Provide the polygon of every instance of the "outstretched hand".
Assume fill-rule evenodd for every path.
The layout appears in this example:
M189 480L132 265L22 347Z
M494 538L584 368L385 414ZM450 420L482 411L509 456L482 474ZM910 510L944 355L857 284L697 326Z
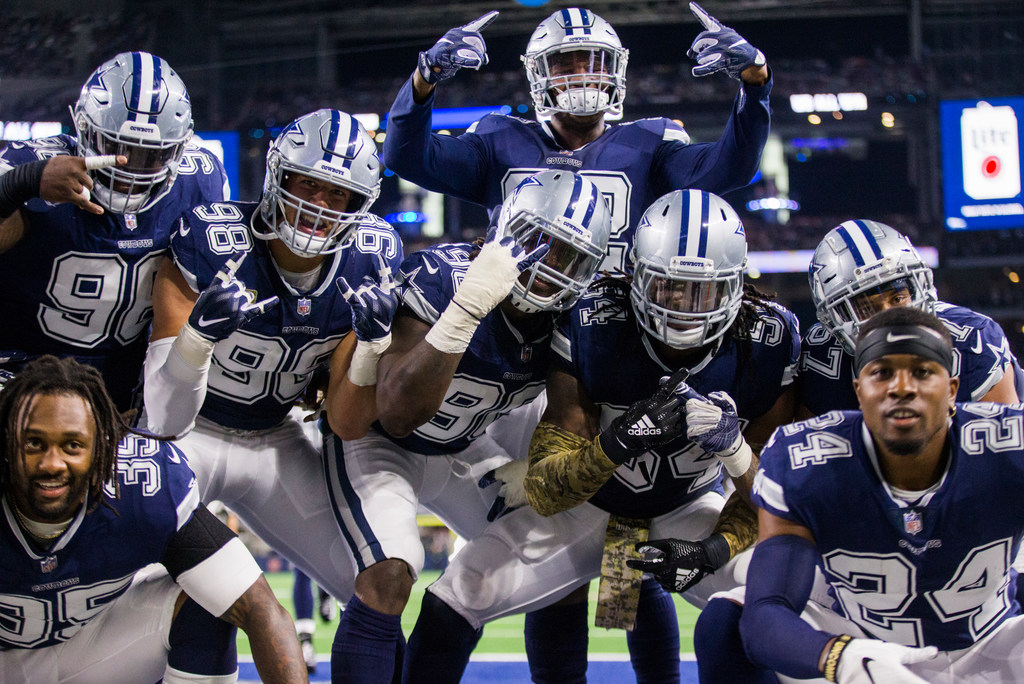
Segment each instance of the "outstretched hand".
M694 40L687 54L692 59L697 60L697 65L691 69L694 77L702 77L723 71L733 78L754 85L762 85L768 78L765 55L749 43L733 29L723 24L709 14L697 2L690 2L689 7L705 28Z
M255 317L264 313L278 303L278 297L274 296L254 303L243 282L236 278L236 272L244 260L247 252L235 252L216 275L212 284L201 292L188 319L188 323L202 338L215 343L228 337L245 323Z
M462 68L478 69L488 63L486 45L480 32L493 21L499 11L490 11L477 19L462 26L450 29L433 47L419 54L418 71L425 82L431 85L449 80Z
M339 277L336 281L336 285L352 311L352 328L358 340L365 342L376 342L386 338L391 334L392 321L399 304L394 279L389 266L380 254L374 254L378 276L377 282L369 275L364 276L359 289L353 289L344 277Z

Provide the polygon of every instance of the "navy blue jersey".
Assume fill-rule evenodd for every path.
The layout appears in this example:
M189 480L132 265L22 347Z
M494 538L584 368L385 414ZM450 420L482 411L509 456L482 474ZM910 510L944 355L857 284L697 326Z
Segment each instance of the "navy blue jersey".
M511 322L499 308L495 308L482 319L458 365L441 406L433 417L407 437L389 439L409 450L424 455L454 454L465 449L494 421L518 407L529 403L542 391L548 362L553 315L544 313L532 315L528 320L531 331L522 330ZM452 299L469 265L475 246L465 243L436 245L410 255L402 265L400 277L403 309L430 325L434 324ZM387 433L377 424L380 433Z
M577 379L585 395L599 407L602 431L631 404L654 395L660 378L675 371L658 359L647 336L639 328L626 293L615 288L587 293L561 322L551 345L564 370ZM758 309L758 321L752 326L749 350L727 333L715 353L693 367L687 381L701 395L724 390L736 402L738 414L743 425L769 411L791 382L799 356L800 340L797 318L783 307L773 304ZM669 444L630 460L618 467L613 476L589 502L615 515L644 519L667 513L721 485L721 462L683 436Z
M189 145L179 168L179 174L169 193L144 213L119 215L109 212L96 216L68 203L54 205L37 198L26 203L21 210L26 229L23 239L0 257L0 320L0 353L17 351L22 361L44 354L70 356L99 369L116 404L123 410L129 407L132 393L140 378L152 317L152 291L155 274L178 218L195 204L222 200L226 180L221 163L211 152ZM63 136L10 145L0 153L0 169L63 154L79 154L75 139Z
M1020 504L1024 473L1024 408L990 403L959 404L948 439L950 460L938 488L911 506L896 497L881 477L876 452L860 412L834 412L779 428L763 451L753 491L754 503L776 515L809 528L823 559L822 568L837 598L834 608L876 638L916 647L930 645L946 651L966 648L993 631L1001 622L1018 614L1016 572L1011 567L1024 532L1024 509Z
M547 124L503 115L487 115L460 137L429 134L433 95L422 105L414 103L411 80L403 85L388 115L387 137L382 152L384 163L396 173L422 187L480 205L491 211L527 176L548 169L567 169L588 177L606 197L612 217L611 235L603 268L625 267L635 228L644 210L657 198L677 188L694 188L720 194L748 184L756 172L770 126L768 98L772 82L760 87L744 86L739 92L722 138L714 143L689 144L689 137L679 125L663 117L610 125L598 139L575 151L560 148Z
M177 266L192 289L198 293L210 286L231 255L238 251L248 253L235 275L259 301L275 295L281 300L278 305L248 321L215 347L208 379L208 392L199 414L225 427L240 429L266 429L281 423L316 372L328 368L330 356L340 341L351 329L351 310L335 283L341 275L355 288L367 274L379 281L374 255L380 253L394 273L402 259L402 246L396 231L377 223L360 225L350 246L325 257L317 286L309 292L299 292L283 280L270 253L267 242L253 237L250 226L259 204L234 202L198 206L184 216L170 246Z
M953 375L959 377L960 383L956 399L961 402L981 400L1008 372L1014 376L1018 398L1024 401L1024 375L1001 327L992 319L967 308L940 302L936 307L936 313L950 331L954 344ZM817 416L832 410L855 410L859 406L853 387L853 356L845 352L840 343L820 323L816 323L808 331L803 340L798 387L800 403Z
M0 622L0 648L40 648L68 640L126 590L136 572L146 565L166 561L169 543L201 504L196 480L181 452L174 445L130 434L120 443L117 476L121 498L114 500L108 490L107 497L114 510L101 504L87 515L83 506L69 528L43 552L30 543L15 519L7 498L3 497L0 525L0 603L4 617ZM203 558L195 558L186 565L193 566Z

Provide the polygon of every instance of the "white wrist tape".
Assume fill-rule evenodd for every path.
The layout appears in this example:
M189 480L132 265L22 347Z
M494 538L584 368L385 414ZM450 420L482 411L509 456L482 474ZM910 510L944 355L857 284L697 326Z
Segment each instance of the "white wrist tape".
M443 353L454 354L460 354L465 352L481 320L452 300L437 321L426 334L425 339L427 343Z
M392 338L389 332L385 337L374 341L357 341L347 374L349 381L354 385L362 387L375 385L377 381L377 363L380 357L390 344Z
M749 470L752 460L752 449L741 435L734 450L727 454L716 454L716 457L720 460L731 477L739 477L745 474Z
M200 335L187 322L180 330L174 342L174 348L184 361L197 370L208 367L211 361L215 344Z

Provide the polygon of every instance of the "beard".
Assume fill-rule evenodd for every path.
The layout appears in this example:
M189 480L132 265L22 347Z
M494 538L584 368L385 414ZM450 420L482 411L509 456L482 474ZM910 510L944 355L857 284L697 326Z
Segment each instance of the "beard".
M39 521L47 523L58 523L68 520L85 498L89 480L71 475L67 483L68 490L64 496L56 500L47 500L40 496L34 491L33 480L29 482L28 492L24 492L24 498L27 504L27 509L22 512Z
M925 444L926 440L922 439L905 439L901 440L891 439L887 439L882 441L887 450L894 455L899 456L912 456L920 453Z

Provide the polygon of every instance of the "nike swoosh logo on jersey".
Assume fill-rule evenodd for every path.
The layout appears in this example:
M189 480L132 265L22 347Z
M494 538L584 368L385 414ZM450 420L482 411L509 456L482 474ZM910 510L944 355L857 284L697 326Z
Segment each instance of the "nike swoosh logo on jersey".
M893 343L901 341L912 340L920 339L917 335L909 334L911 335L895 335L891 333L887 333L886 340L887 343Z
M439 268L435 266L432 267L428 261L424 261L424 265L429 273L434 274L436 274L439 270Z
M179 235L184 238L190 232L191 226L182 222L179 229Z
M879 680L878 680L870 673L869 665L875 662L873 658L864 657L861 664L862 668L867 676L869 680L873 684L880 684Z
M227 321L229 317L224 317L212 319L207 319L201 315L198 320L198 324L202 327L206 327L222 322Z
M982 338L980 330L978 333L976 345L971 348L971 351L976 354L980 354L982 351Z

